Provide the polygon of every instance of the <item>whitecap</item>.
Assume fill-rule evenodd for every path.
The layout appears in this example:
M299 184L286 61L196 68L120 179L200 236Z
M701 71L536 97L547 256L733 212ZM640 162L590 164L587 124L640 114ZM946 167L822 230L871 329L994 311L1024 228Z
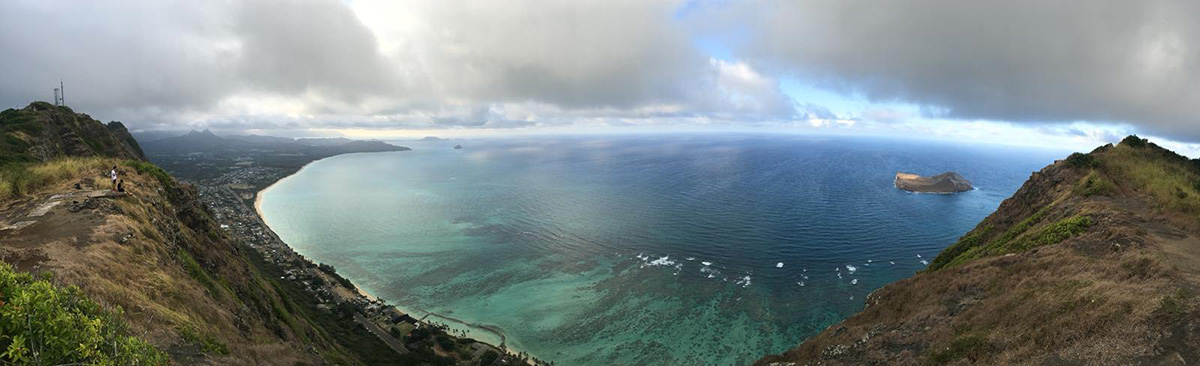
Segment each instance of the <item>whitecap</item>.
M920 262L924 265L928 265L929 263L925 260L921 260Z
M784 266L783 262L779 262L776 264L776 268L782 268Z
M840 280L842 278L842 274L839 272L837 275Z
M858 279L853 279L851 282L852 285L856 285L858 283Z
M893 261L889 261L890 264L895 265L895 262Z
M694 261L695 258L693 257L686 257L685 259L688 261Z
M857 267L851 265L847 265L845 266L849 272L855 272L857 269Z
M735 284L743 285L742 286L743 288L748 287L751 283L751 277L750 275L746 275L740 279L735 282Z
M711 266L712 264L712 262L704 261L700 262L705 266Z
M664 256L646 264L653 266L672 266L676 263L668 258L669 256Z
M919 254L917 254L916 257L920 258L923 257Z
M798 285L802 287L806 286L804 285L806 284L802 281L803 282L797 282Z

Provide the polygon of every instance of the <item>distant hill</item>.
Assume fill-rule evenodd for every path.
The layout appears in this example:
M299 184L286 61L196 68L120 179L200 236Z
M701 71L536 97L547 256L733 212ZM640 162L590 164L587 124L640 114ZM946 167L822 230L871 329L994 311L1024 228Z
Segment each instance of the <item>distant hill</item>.
M279 153L322 155L333 155L352 152L404 151L410 148L392 145L381 141L364 141L341 138L304 138L300 139L255 135L238 135L226 137L219 136L208 130L192 131L186 134L147 142L143 144L148 154L227 153L248 153L254 151L267 151Z
M1076 153L1033 174L1025 184L988 217L937 256L922 273L880 288L867 297L863 311L807 340L792 350L760 360L758 365L963 364L1194 364L1200 362L1200 211L1200 160L1191 160L1132 135L1117 145L1106 145L1086 154Z
M416 141L446 141L446 139L444 139L434 136L428 136Z

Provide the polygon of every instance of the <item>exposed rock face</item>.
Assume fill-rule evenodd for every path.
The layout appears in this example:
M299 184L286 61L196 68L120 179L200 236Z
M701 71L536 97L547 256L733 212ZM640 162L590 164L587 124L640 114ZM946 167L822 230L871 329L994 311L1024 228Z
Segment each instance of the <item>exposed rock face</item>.
M927 193L955 193L972 190L973 188L970 182L957 173L952 172L948 172L932 176L925 177L910 173L897 172L895 179L895 186L900 189L912 192Z
M1200 164L1133 136L1117 146L1107 145L1087 154L1076 154L1034 173L1023 186L977 226L936 257L925 271L878 289L867 297L864 310L808 339L792 350L762 359L756 364L835 365L886 364L910 365L933 364L1196 364L1200 358L1200 265Z

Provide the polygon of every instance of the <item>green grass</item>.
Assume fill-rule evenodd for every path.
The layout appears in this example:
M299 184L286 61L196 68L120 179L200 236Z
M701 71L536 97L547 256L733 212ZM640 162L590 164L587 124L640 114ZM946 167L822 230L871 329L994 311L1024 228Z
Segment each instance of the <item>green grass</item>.
M82 158L73 157L58 159L50 162L42 163L11 163L0 166L0 201L25 196L52 185L59 184L77 177L92 175L99 176L106 173L111 167L112 159L96 158Z
M983 337L976 334L969 335L961 335L957 337L948 345L941 347L935 347L930 353L925 363L932 365L942 365L965 359L971 363L978 363L986 360L995 352L996 348Z
M944 250L932 261L927 270L932 271L948 266L952 261L973 249L984 243L983 239L987 236L993 228L989 225L985 225L975 229Z
M176 255L190 276L205 287L208 291L210 295L219 300L225 295L221 289L224 287L219 287L209 274L196 262L192 256L182 249L178 249Z
M1087 215L1072 216L1030 231L1038 223L1047 215L1049 205L1011 227L998 237L984 243L984 239L991 230L991 226L987 226L974 230L938 255L925 271L932 271L957 266L980 258L1021 252L1040 246L1056 244L1083 232L1095 222Z
M137 160L127 160L122 164L128 167L133 168L139 175L144 174L148 174L155 178L161 184L165 187L170 187L173 180L169 173L157 166L151 163Z
M1118 192L1116 184L1110 180L1104 177L1096 171L1092 170L1074 186L1072 190L1074 194L1086 197L1095 196L1110 196Z
M209 354L222 355L228 355L229 351L228 346L210 334L199 331L191 327L183 327L178 332L185 341L200 346L202 351Z
M1142 140L1136 143L1124 143L1116 146L1103 155L1104 169L1112 179L1130 186L1139 191L1151 195L1163 209L1196 215L1200 215L1200 177L1195 164L1182 157L1160 148L1149 148L1150 144Z
M144 341L130 335L127 325L120 320L120 308L110 312L86 297L75 286L59 287L44 279L36 279L30 274L17 272L8 264L0 262L0 364L60 365L65 364L128 365L164 365L169 363L167 356Z
M1180 288L1175 294L1164 296L1160 301L1160 306L1155 312L1163 316L1174 319L1182 318L1188 314L1190 309L1189 303L1194 295L1184 288Z
M8 109L0 112L0 136L4 136L0 141L0 165L6 165L12 163L29 163L37 160L25 153L26 149L31 146L31 142L42 132L43 126L37 121L35 112L15 109Z

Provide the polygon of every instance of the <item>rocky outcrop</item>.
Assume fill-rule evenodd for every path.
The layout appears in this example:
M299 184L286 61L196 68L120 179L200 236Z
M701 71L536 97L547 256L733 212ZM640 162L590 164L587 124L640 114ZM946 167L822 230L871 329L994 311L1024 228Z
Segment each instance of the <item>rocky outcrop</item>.
M955 172L948 172L932 176L921 176L911 173L897 172L895 178L895 186L900 189L912 192L923 193L957 193L972 190L973 188L970 182Z
M0 113L0 125L5 126L6 144L10 145L9 153L15 156L43 162L64 156L81 157L112 157L124 159L145 160L144 156L136 141L120 122L112 122L107 125L82 113L76 113L66 106L57 106L44 102L35 102L22 109L10 109Z

